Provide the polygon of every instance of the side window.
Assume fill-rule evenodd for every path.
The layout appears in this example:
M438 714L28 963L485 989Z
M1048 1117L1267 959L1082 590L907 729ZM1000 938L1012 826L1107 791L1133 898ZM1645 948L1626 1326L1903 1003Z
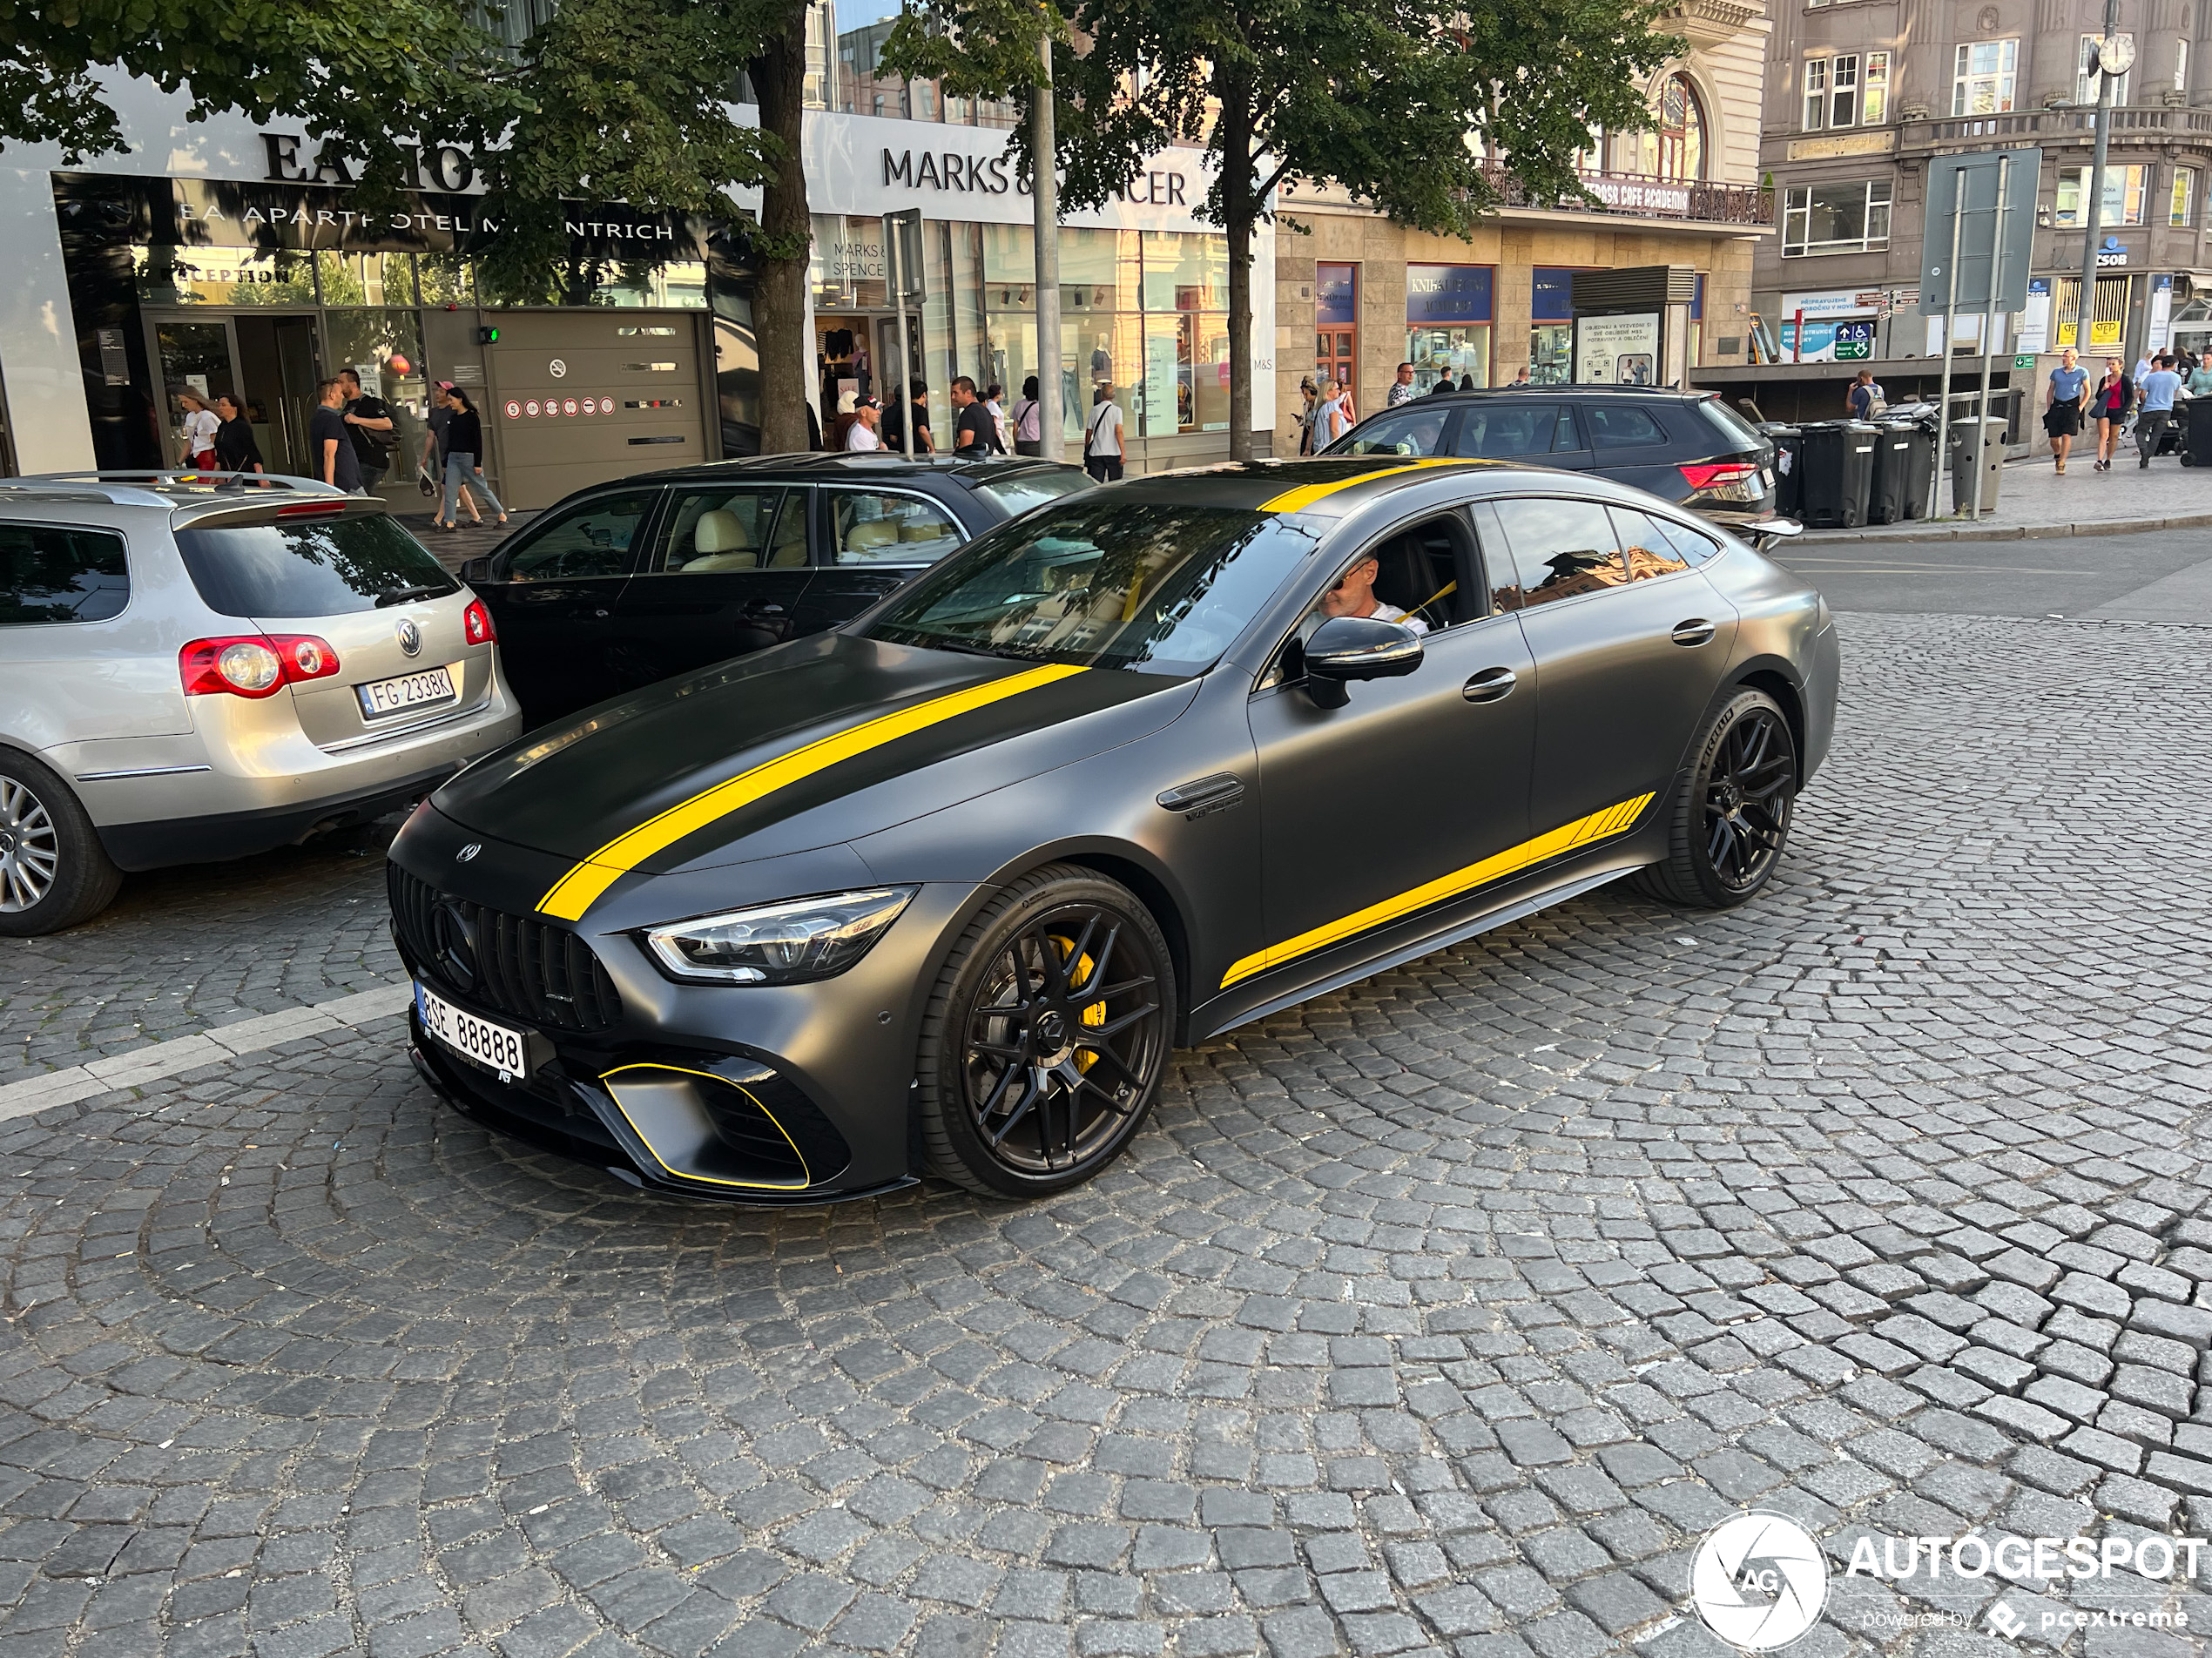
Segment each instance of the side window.
M128 602L130 588L124 540L110 533L52 526L0 522L0 627L101 621L119 615Z
M835 563L844 564L930 563L959 547L964 537L960 529L937 503L914 495L837 489L829 492Z
M1596 398L1585 404L1583 414L1590 427L1593 448L1597 449L1620 448L1665 443L1667 435L1649 410Z
M1542 497L1500 499L1493 503L1513 556L1516 576L1518 608L1525 608L1624 584L1628 578L1616 536L1605 506L1596 502Z
M1689 566L1656 519L1640 511L1615 507L1610 509L1630 580L1649 579L1685 571Z
M633 545L649 516L658 491L645 490L599 497L569 510L539 529L509 561L509 579L521 582L624 576L632 566Z
M1437 454L1447 409L1425 408L1399 414L1383 416L1369 422L1345 441L1345 451L1355 455L1382 453L1410 456L1431 456Z
M1470 594L1462 578L1460 549L1467 540L1463 523L1453 516L1434 518L1384 537L1361 556L1375 558L1377 568L1372 588L1375 599L1421 623L1426 630L1434 633L1484 613L1479 595Z
M1467 409L1455 436L1453 451L1460 456L1504 459L1549 454L1558 448L1556 435L1563 411L1558 408L1523 404L1501 406L1477 406ZM1573 448L1571 421L1567 447Z
M1670 519L1653 516L1652 520L1680 556L1691 564L1700 563L1721 550L1719 545L1708 536Z
M674 492L651 568L661 574L712 574L772 568L802 567L806 563L803 495L777 488L715 489Z

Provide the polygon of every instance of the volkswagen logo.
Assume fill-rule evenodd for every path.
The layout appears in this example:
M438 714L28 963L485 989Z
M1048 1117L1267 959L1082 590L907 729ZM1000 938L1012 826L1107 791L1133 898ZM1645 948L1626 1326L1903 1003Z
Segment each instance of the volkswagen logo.
M456 861L464 863L471 860L477 856L481 850L481 843L470 843L460 849L456 855Z
M414 657L419 653L421 644L421 629L412 617L401 617L396 626L395 632L398 644L406 656Z
M476 977L476 940L474 923L460 904L448 899L439 903L432 916L433 945L435 959L445 978L457 989L464 991L473 988Z

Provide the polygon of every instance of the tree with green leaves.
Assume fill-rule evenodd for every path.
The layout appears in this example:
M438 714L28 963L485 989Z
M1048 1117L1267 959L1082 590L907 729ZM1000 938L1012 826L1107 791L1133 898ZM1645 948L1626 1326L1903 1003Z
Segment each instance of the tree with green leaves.
M1574 161L1595 129L1632 130L1650 121L1638 79L1684 46L1654 30L1665 0L1506 0L1474 8L1429 0L1074 0L1065 12L1027 0L914 0L884 53L899 73L937 78L955 96L1031 98L1041 78L1041 38L1052 37L1058 157L1064 204L1078 209L1103 206L1172 141L1203 144L1214 174L1200 215L1224 226L1230 263L1231 457L1251 458L1251 243L1273 192L1285 185L1332 183L1406 226L1465 238L1501 194L1486 149L1534 199L1575 199L1582 193ZM1010 143L1028 169L1026 126L1016 126Z
M484 30L469 0L379 0L369 7L334 7L326 0L105 0L0 1L0 141L58 143L71 163L122 145L120 122L103 97L98 71L121 71L189 97L188 119L236 108L253 119L298 118L350 165L367 205L384 206L409 186L418 142L451 141L475 148L485 165L502 235L482 256L487 296L517 302L577 302L602 275L572 261L562 202L582 196L729 220L738 216L729 187L760 185L765 206L751 244L760 270L755 321L762 357L762 445L768 449L804 448L809 354L804 326L810 215L799 153L807 0L565 0L515 50ZM759 94L761 124L741 123L735 104L744 75Z

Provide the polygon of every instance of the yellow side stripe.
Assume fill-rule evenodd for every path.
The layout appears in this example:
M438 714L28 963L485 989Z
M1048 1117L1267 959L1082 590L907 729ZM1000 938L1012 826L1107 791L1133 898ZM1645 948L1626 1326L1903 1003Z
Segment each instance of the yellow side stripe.
M1288 513L1298 511L1335 493L1370 481L1414 469L1469 465L1465 457L1445 457L1399 461L1393 465L1329 482L1309 484L1284 492L1261 503L1258 511Z
M575 921L620 877L680 839L764 798L831 766L936 725L1039 687L1088 671L1076 665L1050 664L933 699L834 734L742 772L665 811L603 846L565 873L536 905L540 913Z
M1231 966L1222 980L1223 988L1285 963L1467 892L1576 847L1622 832L1634 823L1654 796L1648 793L1572 822L1484 859L1244 958Z

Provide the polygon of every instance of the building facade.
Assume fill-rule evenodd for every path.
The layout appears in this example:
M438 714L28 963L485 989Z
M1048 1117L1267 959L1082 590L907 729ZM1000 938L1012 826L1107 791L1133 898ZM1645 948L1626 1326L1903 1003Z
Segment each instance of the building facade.
M1771 204L1759 185L1759 124L1768 23L1763 6L1737 0L1687 0L1659 24L1690 42L1688 56L1652 75L1645 89L1655 119L1647 131L1596 135L1581 169L1595 201L1543 203L1524 199L1497 169L1505 202L1464 240L1403 229L1333 189L1285 191L1275 238L1278 452L1294 441L1305 376L1351 377L1359 414L1382 407L1400 361L1414 363L1416 388L1426 390L1445 376L1477 386L1511 384L1524 368L1540 383L1574 379L1571 280L1575 271L1669 265L1691 267L1697 276L1687 358L1690 368L1746 361L1755 246L1773 238Z
M1754 293L1784 362L1843 360L1905 365L1942 355L1941 319L1919 313L1926 162L1941 153L2033 148L2041 152L2028 308L2000 320L1993 354L2047 354L2076 341L2098 78L2085 71L2089 40L2102 30L2103 0L1801 0L1778 14L1769 59L1762 164L1775 183L1782 235L1758 253ZM2090 350L2126 359L2182 339L2204 345L2212 278L2203 243L2207 181L2212 181L2212 86L2202 73L2202 0L2121 0L2121 30L2135 49L2130 72L2116 78L2101 206ZM1960 317L1951 347L1979 359L1981 318ZM2039 368L2019 375L2031 391Z

